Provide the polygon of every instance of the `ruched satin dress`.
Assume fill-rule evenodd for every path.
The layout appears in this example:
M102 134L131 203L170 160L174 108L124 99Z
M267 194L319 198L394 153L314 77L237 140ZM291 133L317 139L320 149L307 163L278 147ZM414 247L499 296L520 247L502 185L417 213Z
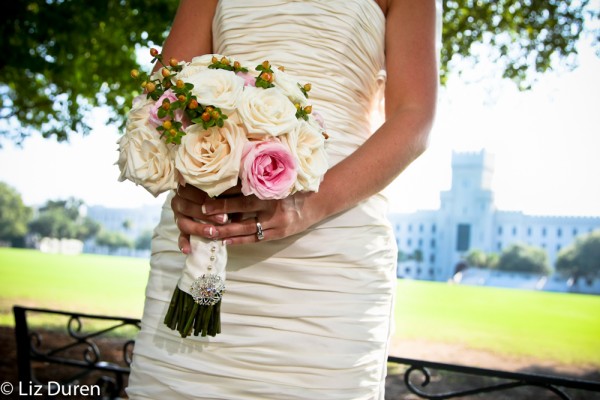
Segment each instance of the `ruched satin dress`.
M155 231L152 247L151 267L141 331L136 341L130 384L127 392L131 399L276 399L281 400L304 399L383 399L388 342L391 334L396 275L396 246L393 232L386 218L387 204L383 195L375 195L350 210L328 219L300 234L280 240L228 248L226 292L222 302L222 333L214 337L182 337L164 326L162 322L185 259L177 247L178 233L168 199L163 208L161 220ZM327 150L331 166L351 154L372 134L372 111L380 104L384 82L384 43L385 17L374 0L220 0L213 20L213 51L246 62L252 68L266 59L276 66L282 65L302 83L311 82L310 103L324 118L329 136Z

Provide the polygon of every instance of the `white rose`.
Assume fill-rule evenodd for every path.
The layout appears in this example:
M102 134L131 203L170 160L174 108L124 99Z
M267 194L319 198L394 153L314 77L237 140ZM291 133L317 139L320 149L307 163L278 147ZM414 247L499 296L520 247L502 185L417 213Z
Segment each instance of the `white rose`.
M130 130L134 129L138 126L143 125L152 126L149 122L150 112L151 109L154 104L154 100L147 98L147 94L143 94L134 98L132 103L132 107L127 116L126 130Z
M296 116L296 108L292 103L277 87L266 89L251 87L246 87L243 92L238 111L243 122L250 135L259 134L268 134L275 136L290 132L295 128L298 123Z
M273 69L273 75L274 79L273 84L277 87L295 104L297 103L304 107L304 106L308 105L307 98L302 91L298 85L298 81L292 76L278 69Z
M304 121L300 121L296 130L286 135L281 135L281 141L289 147L292 153L296 158L298 166L298 174L295 186L295 191L317 191L321 181L328 168L327 156L325 149L325 141L323 136L320 131L310 124Z
M161 193L176 187L174 161L174 146L165 143L154 129L142 124L126 132L119 140L119 158L117 163L121 172L119 182L127 179L143 187L156 197Z
M207 69L187 77L185 81L193 84L192 94L196 96L199 103L206 106L211 105L220 108L224 114L231 114L238 106L244 87L244 80L231 71Z
M175 166L186 182L206 192L209 196L214 197L237 184L243 148L246 141L245 134L242 128L232 123L226 119L222 128L215 127L205 130L198 124L186 128L187 133L183 138L175 159Z

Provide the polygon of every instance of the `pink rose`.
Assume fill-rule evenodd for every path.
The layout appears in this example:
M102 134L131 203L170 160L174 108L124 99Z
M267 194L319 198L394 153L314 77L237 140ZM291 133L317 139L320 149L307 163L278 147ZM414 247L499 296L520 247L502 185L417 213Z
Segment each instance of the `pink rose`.
M250 86L255 87L256 77L251 74L248 72L237 72L236 75L244 80L244 86Z
M240 175L242 186L242 194L247 195L255 194L259 199L265 200L270 199L282 199L289 195L297 179L297 168L295 159L287 147L280 142L275 140L269 141L259 141L249 142L245 144L242 156Z
M161 125L166 118L158 118L158 112L161 106L162 106L163 100L168 99L172 103L177 101L177 97L175 93L171 90L166 90L163 94L155 103L152 107L150 111L150 122L156 126ZM178 109L174 111L175 120L178 121L183 122L185 128L188 124L184 119L184 115L183 110Z

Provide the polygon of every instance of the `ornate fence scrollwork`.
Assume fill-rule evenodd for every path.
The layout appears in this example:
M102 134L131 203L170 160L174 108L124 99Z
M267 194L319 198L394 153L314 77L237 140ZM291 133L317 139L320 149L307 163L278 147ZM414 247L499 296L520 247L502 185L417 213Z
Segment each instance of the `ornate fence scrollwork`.
M15 318L15 331L17 344L18 372L19 381L43 386L48 384L47 380L40 380L34 364L40 362L64 366L61 371L69 371L54 380L64 386L80 384L83 379L96 379L91 384L99 386L102 399L118 398L122 393L130 368L134 342L132 338L140 328L140 321L135 319L66 312L37 308L28 308L16 306L12 308ZM28 320L32 314L38 316L68 318L65 326L58 330L61 339L60 343L49 343L44 337L50 333L31 329ZM119 348L110 349L110 357L102 352L99 341L109 338L121 337L124 343L119 356Z
M600 382L595 382L576 379L528 373L520 373L464 366L402 358L390 356L387 362L404 365L408 367L404 372L404 382L407 390L423 399L438 400L464 397L472 395L501 391L524 387L534 387L553 393L558 399L571 400L570 396L565 389L567 388L592 392L600 392ZM431 385L431 371L443 371L451 373L492 378L497 378L502 381L488 384L483 384L474 388L464 388L437 393L436 388Z
M130 368L134 343L133 337L140 328L140 321L136 319L102 316L14 306L13 310L15 318L15 331L17 342L18 374L19 382L31 382L35 384L42 384L34 372L33 363L40 362L61 365L77 371L60 379L60 383L66 385L75 385L94 374L95 384L101 388L101 399L114 399L120 396L126 383ZM587 381L569 378L527 373L519 373L418 360L390 356L387 362L406 366L403 377L404 383L407 390L420 398L434 400L458 398L474 395L508 390L524 387L536 387L561 399L570 400L570 396L566 389L572 389L600 393L600 382ZM28 321L28 314L39 314L59 316L67 318L63 341L50 347L44 340L44 333L29 328ZM471 387L455 389L437 388L431 372L442 372L447 376L451 374L494 378L492 383ZM104 337L117 334L119 329L133 328L123 335L117 336L123 340L122 346L111 344L112 358L108 361L98 344ZM100 329L86 329L85 321L102 322L105 326Z

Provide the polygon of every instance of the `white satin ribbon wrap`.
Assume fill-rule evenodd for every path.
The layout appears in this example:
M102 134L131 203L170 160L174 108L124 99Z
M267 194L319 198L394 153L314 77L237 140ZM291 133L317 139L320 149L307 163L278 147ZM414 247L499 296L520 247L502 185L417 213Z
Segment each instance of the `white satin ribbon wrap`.
M190 240L191 253L186 258L185 265L178 283L179 289L191 295L191 288L195 280L207 275L212 274L220 277L224 284L226 277L227 253L226 246L221 241L215 240L210 240L197 236L191 235ZM214 256L214 260L211 260L211 256Z

